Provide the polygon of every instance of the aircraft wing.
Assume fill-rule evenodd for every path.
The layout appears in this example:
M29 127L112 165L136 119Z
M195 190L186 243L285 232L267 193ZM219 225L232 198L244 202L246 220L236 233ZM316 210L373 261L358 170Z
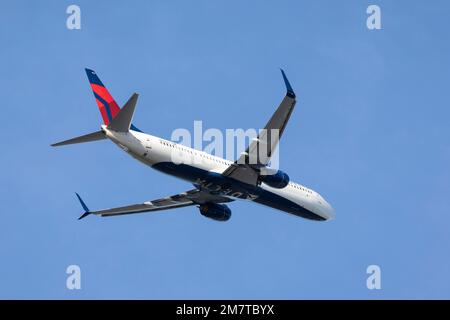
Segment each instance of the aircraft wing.
M158 211L184 207L203 204L203 203L222 203L234 201L226 197L211 194L197 189L195 189L185 192L168 197L131 205L94 211L89 210L84 202L78 194L76 194L85 212L79 219L81 219L91 214L98 215L104 217L131 214Z
M238 160L223 172L224 175L249 184L256 184L259 175L258 168L267 166L273 153L276 148L288 122L296 103L296 96L283 70L281 69L282 74L287 90L286 94L279 106L257 138L252 141L246 151L242 153Z

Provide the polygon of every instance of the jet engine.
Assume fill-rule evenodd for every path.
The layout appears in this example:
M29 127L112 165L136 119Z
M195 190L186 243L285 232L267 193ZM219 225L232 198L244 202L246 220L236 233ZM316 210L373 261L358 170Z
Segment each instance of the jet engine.
M230 219L231 215L231 210L225 205L213 203L206 203L199 206L200 213L204 216L217 221L226 221Z
M281 189L287 186L290 180L289 176L284 172L278 169L275 173L271 174L261 175L259 176L259 180L274 188Z

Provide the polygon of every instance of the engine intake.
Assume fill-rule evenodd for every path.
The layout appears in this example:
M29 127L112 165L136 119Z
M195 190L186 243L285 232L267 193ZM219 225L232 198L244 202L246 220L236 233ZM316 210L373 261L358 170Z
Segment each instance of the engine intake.
M289 176L284 172L278 169L275 173L267 175L260 175L259 180L274 188L282 189L288 185L290 180Z
M201 214L204 216L217 221L226 221L230 219L231 215L231 210L225 205L213 203L207 203L200 205L199 209Z

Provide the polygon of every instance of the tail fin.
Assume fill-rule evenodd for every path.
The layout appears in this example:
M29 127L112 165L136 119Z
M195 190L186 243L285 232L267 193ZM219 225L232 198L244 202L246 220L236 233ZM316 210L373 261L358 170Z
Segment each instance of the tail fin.
M109 125L119 112L120 108L112 96L94 71L86 68L85 70L91 86L93 92L105 125Z

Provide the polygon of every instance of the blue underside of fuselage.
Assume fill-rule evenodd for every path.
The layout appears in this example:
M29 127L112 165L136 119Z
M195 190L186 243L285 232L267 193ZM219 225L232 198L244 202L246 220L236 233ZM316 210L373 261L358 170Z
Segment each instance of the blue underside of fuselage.
M170 162L161 162L153 165L154 168L160 171L180 178L192 182L198 189L206 189L212 193L244 199L249 199L261 204L290 213L311 220L326 220L318 215L285 198L264 189L258 186L253 186L245 184L230 178L225 177L218 173L214 173L184 164L177 164Z

